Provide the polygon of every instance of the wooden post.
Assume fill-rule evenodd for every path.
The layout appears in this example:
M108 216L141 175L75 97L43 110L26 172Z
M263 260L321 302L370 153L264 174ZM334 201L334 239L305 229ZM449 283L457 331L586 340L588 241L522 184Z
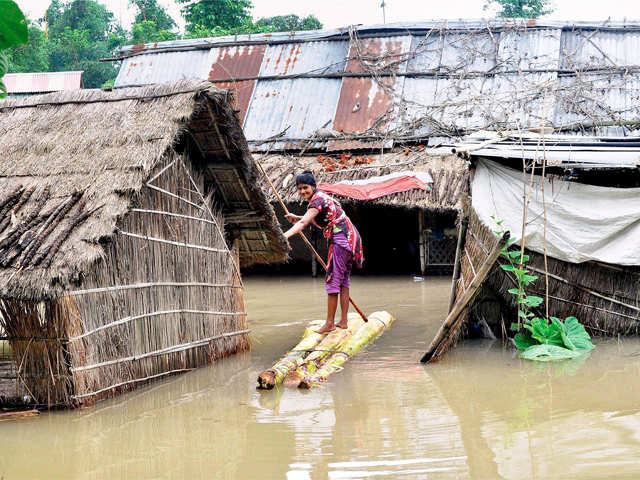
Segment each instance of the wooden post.
M452 334L456 332L459 325L459 319L464 318L461 314L475 297L483 283L507 242L509 238L509 232L506 232L494 247L485 261L480 268L461 298L457 301L438 331L425 354L420 361L426 363L438 359L436 355L441 344Z
M457 245L454 263L454 270L452 278L452 283L449 301L448 312L450 312L453 307L455 300L461 265L461 259L462 253L465 247L465 239L469 220L468 216L463 216L461 219L458 231Z
M424 228L424 213L420 208L418 211L418 219L419 241L420 269L422 275L424 276L426 269L426 264L427 260L426 255L425 241Z

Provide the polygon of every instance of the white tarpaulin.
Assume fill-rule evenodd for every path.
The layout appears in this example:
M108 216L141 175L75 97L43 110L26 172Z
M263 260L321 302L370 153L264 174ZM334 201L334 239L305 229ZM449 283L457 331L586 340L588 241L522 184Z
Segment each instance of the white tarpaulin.
M592 260L621 265L640 265L640 188L617 188L599 187L564 181L546 179L544 184L547 215L547 252L549 256L574 263ZM524 196L531 175L526 175L526 185L521 171L511 169L490 161L480 160L472 184L472 204L481 221L493 230L498 229L492 217L503 222L500 228L511 232L511 237L521 240ZM527 218L524 246L536 252L544 253L544 219L541 176L535 176Z

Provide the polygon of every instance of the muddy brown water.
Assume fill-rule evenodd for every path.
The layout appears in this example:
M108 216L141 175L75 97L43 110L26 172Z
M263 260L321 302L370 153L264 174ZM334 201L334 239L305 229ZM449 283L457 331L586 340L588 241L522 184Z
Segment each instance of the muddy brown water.
M459 345L438 364L424 367L417 362L445 314L449 290L448 278L436 278L414 283L410 277L362 278L354 279L353 296L366 311L388 310L398 318L396 324L370 348L353 359L324 386L309 391L293 390L255 391L256 375L297 342L306 321L324 316L325 298L322 281L301 277L245 279L254 351L222 360L219 364L153 384L85 410L44 413L39 418L0 423L0 477L4 479L42 478L89 479L116 478L278 479L439 478L509 479L640 478L640 340L600 340L589 358L545 366L520 360L496 343L472 340Z

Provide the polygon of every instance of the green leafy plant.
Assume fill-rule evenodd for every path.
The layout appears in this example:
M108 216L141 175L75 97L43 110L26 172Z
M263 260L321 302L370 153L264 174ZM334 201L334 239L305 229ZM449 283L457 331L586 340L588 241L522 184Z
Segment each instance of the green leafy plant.
M11 0L0 0L0 4L2 11L0 18L0 78L1 80L8 71L8 60L6 55L3 51L13 46L26 43L28 39L28 29L27 22L22 12L15 2ZM3 82L0 80L0 98L5 98L7 90Z
M576 317L571 316L563 320L552 316L548 319L536 315L534 309L544 303L544 298L534 295L529 295L526 291L526 287L531 286L539 277L531 274L526 267L529 257L521 250L509 250L515 240L511 238L501 252L501 258L506 262L500 265L503 270L515 278L516 287L507 291L516 297L517 313L517 322L511 325L511 330L517 332L514 338L515 345L521 351L520 358L538 361L551 361L575 358L595 348L589 335ZM496 234L503 235L502 222L492 217L498 227Z

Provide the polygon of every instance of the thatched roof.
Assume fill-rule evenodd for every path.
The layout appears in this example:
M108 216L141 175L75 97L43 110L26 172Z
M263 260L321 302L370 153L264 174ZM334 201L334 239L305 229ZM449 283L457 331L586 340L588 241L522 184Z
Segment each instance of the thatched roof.
M0 296L36 299L60 295L103 255L105 242L115 233L117 220L127 213L150 173L168 151L177 146L186 132L202 146L199 168L205 173L205 181L216 182L215 175L206 176L211 167L219 163L225 167L227 185L217 189L228 193L224 205L228 228L242 236L242 224L234 225L232 216L250 211L255 219L249 235L260 233L261 245L245 242L247 249L241 252L241 263L284 260L287 247L270 205L256 183L257 170L248 151L241 128L231 107L228 93L202 81L182 81L174 83L112 91L84 90L0 101L0 277ZM39 245L32 241L31 259L24 250L18 257L12 258L16 251L31 241L30 230L35 222L39 230L51 218L55 218ZM252 247L260 250L258 257L252 255Z
M314 154L302 155L288 155L272 154L256 158L264 167L285 202L301 202L297 193L294 178L299 173L307 169L314 171L318 183L323 182L334 184L343 180L360 180L405 170L429 172L434 180L431 191L414 190L381 197L366 203L407 208L418 208L436 211L445 211L460 210L460 195L468 193L468 162L454 155L441 155L417 147L403 148L380 154L359 154L353 151L346 161L346 166L339 163L343 154L331 155L338 169L332 171L323 166L322 161L327 156ZM276 200L265 181L260 182L271 201ZM347 198L341 198L342 203L351 203L359 201Z

